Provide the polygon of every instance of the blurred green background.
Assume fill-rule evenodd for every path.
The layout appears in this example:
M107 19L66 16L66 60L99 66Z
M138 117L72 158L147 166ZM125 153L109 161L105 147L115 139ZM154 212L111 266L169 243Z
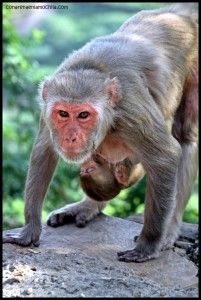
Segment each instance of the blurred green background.
M39 83L49 74L74 50L79 48L92 38L111 33L117 29L125 20L142 9L150 9L169 5L162 3L58 3L65 6L65 9L11 9L10 5L15 6L23 3L4 3L3 8L3 127L3 229L11 228L23 225L24 221L23 211L24 207L23 193L29 158L33 142L36 134L39 117L39 107L37 101L37 91ZM78 167L66 164L61 160L47 195L43 210L43 223L47 218L49 212L66 204L78 201L84 196L79 184L78 173ZM104 211L106 214L125 218L131 214L144 212L145 179L136 186L125 190L108 204ZM197 178L192 195L184 214L184 221L196 223L198 219L198 179ZM29 3L28 5L39 5L39 3Z

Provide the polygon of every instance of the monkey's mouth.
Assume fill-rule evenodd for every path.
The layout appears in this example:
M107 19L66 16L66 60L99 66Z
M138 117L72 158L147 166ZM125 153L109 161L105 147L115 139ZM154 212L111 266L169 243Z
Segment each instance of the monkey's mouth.
M87 161L91 156L93 150L91 146L91 150L90 151L90 147L86 147L86 148L84 151L83 149L81 150L77 148L68 149L68 150L60 146L60 147L56 148L58 149L58 153L66 162L71 163L81 164Z
M76 159L76 157L80 155L83 151L84 150L79 148L81 147L71 146L73 147L64 148L66 147L61 147L61 149L65 156L70 159Z
M65 153L66 157L70 158L71 159L76 159L76 158L80 153L81 152L69 151L63 151L63 149L61 150Z

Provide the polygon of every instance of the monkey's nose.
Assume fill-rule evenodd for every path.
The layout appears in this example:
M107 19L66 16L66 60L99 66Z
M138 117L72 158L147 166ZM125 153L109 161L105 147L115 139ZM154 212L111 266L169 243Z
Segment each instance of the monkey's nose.
M72 144L76 142L77 141L76 137L67 137L66 140L69 144Z

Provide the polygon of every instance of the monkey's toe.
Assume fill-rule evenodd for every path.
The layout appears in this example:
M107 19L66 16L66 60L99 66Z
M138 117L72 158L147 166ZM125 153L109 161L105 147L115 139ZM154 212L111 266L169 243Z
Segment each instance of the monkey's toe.
M77 215L76 218L76 226L79 227L85 227L87 223L87 218L86 214L82 213L81 213Z
M61 226L65 224L71 223L75 221L75 216L74 216L70 213L52 213L49 217L47 221L47 225L52 227L56 227Z

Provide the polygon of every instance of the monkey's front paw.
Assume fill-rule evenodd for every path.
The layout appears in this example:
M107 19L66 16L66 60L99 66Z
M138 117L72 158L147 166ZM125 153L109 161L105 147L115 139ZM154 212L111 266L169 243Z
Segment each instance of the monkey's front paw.
M119 261L130 262L144 262L151 259L156 258L159 256L159 252L157 251L156 251L152 253L147 252L149 251L144 251L137 249L139 248L134 248L134 249L121 252L119 252L117 253L118 259Z
M39 246L40 242L39 242L41 230L41 226L39 225L26 224L19 233L13 232L12 231L4 234L3 237L3 243L9 243L16 244L22 246L28 246L31 244L32 244L37 247Z

